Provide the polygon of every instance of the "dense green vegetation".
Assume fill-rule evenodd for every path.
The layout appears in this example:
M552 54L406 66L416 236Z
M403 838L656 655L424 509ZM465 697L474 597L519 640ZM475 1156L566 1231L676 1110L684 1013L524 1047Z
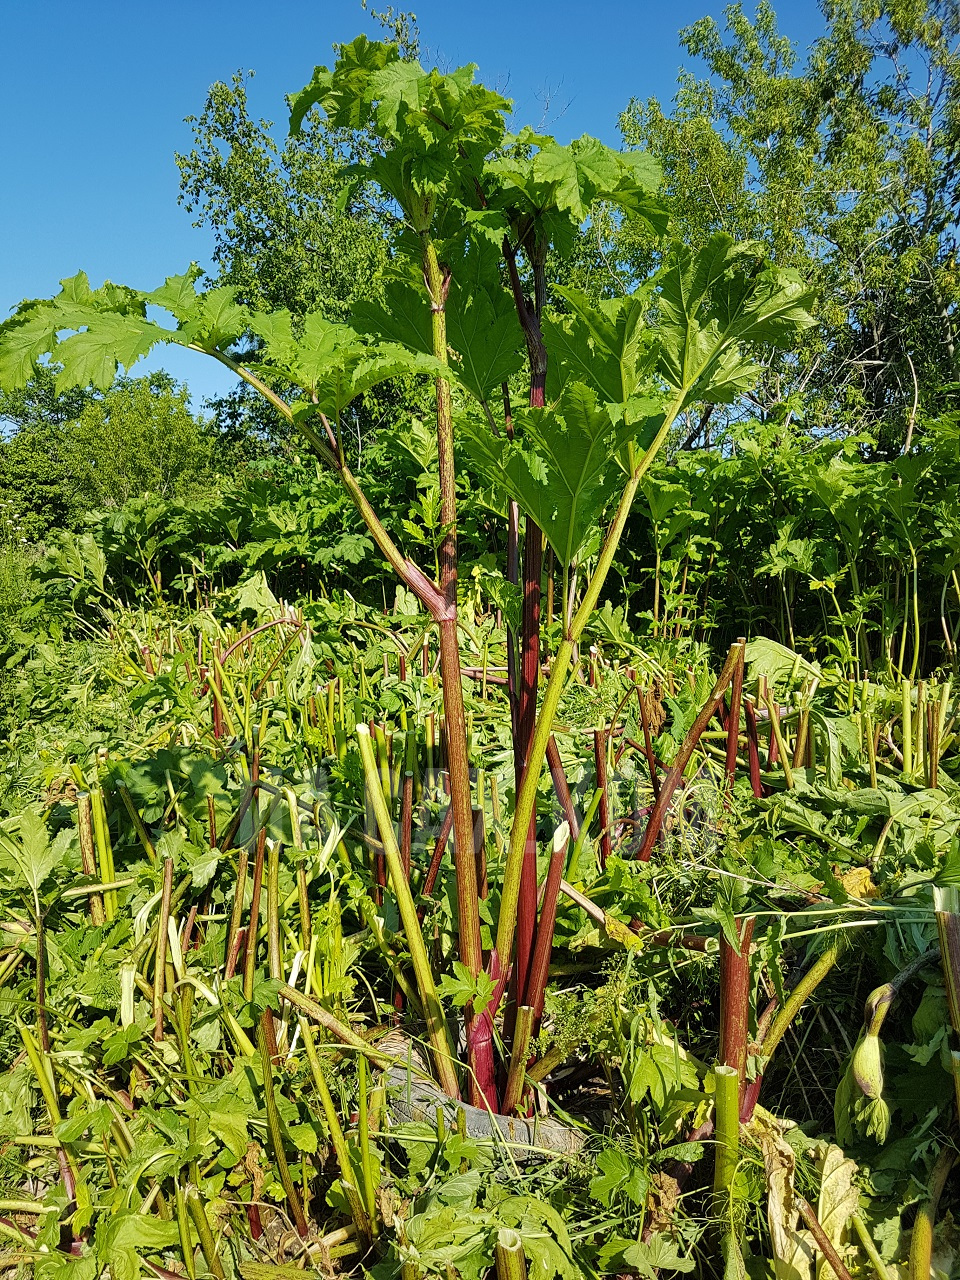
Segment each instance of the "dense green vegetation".
M410 15L388 15L393 42L352 41L291 100L289 138L249 116L243 79L213 86L180 163L183 202L217 242L209 279L194 266L147 293L77 275L0 324L0 1008L0 1261L12 1273L81 1280L354 1270L380 1277L700 1277L949 1276L957 1271L955 1156L960 1085L960 656L960 438L955 357L960 14L947 0L825 3L825 34L801 67L768 6L696 24L683 37L707 78L684 74L673 105L635 99L621 116L622 149L507 130L509 104L463 69L424 70ZM147 351L174 342L233 370L238 390L197 414L184 386L130 372Z

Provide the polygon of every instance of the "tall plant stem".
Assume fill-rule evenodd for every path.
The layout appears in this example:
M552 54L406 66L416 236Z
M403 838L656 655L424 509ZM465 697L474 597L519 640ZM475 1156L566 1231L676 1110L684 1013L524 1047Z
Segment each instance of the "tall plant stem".
M739 1160L739 1079L736 1067L721 1065L714 1069L716 1106L716 1157L713 1189L716 1196L729 1196Z
M523 562L523 602L520 644L520 683L516 734L514 740L515 774L519 786L535 728L540 667L540 625L542 546L542 532L534 521L526 517ZM512 985L519 1002L527 986L536 930L537 902L537 848L535 815L527 830L518 907L516 953ZM508 1035L512 1035L512 1026L508 1026Z
M737 663L734 669L731 685L731 695L725 765L726 783L728 790L732 790L736 768L743 687L745 646L746 642L744 637L739 637L736 642L739 650Z
M305 1237L309 1230L298 1192L293 1182L283 1148L281 1123L276 1101L272 1077L273 1063L271 1050L275 1035L273 1028L273 1017L271 1009L264 1009L257 1027L257 1038L262 1067L267 1130L277 1171L299 1235Z
M850 1273L820 1223L812 1206L802 1195L796 1195L795 1204L806 1225L811 1232L818 1248L833 1271L838 1280L852 1280Z
M248 1002L252 999L255 975L257 947L260 917L260 908L266 840L266 827L262 826L258 832L252 886L252 891L245 945L244 966L244 997Z
M95 881L98 875L97 857L95 844L91 798L89 791L78 791L77 796L77 807L78 827L81 856L81 863L84 874ZM91 922L95 927L103 925L105 918L103 897L100 892L90 894L88 899Z
M561 696L569 675L574 649L595 609L621 539L632 504L640 483L666 439L673 422L683 403L683 394L678 394L668 407L658 434L627 481L601 549L596 567L586 587L583 598L554 657L517 797L505 868L495 948L491 955L491 974L503 986L512 951L520 886L520 876L528 829L534 815L540 777Z
M356 1177L346 1140L318 1055L312 1029L306 1019L301 1017L299 1021L312 1079L323 1109L331 1142L340 1168L341 1182L355 1226L361 1235L368 1239L373 1235L373 1222L356 1185Z
M826 948L795 986L761 1042L760 1050L764 1059L769 1061L805 1001L828 975L836 964L842 949L842 943L838 940ZM741 1118L746 1122L751 1118L758 1098L763 1076L757 1076L745 1090L741 1108Z
M226 1280L226 1275L221 1261L217 1252L214 1237L202 1202L197 1188L191 1184L184 1189L184 1199L186 1207L196 1229L204 1259L212 1275L218 1280Z
M442 616L438 619L447 752L454 840L454 863L457 883L459 947L461 960L473 978L480 974L483 964L473 831L473 812L457 623L457 581L456 482L451 393L447 378L438 377L436 385L436 417L442 524L445 530L439 553ZM496 1104L492 1040L488 1019L476 1018L469 1005L466 1022L468 1054L471 1071L471 1097L475 1105ZM441 268L434 243L427 232L423 234L423 265L431 312L433 355L442 364L448 364L445 308L450 275Z
M153 998L154 1040L158 1042L163 1039L163 1003L169 920L171 916L171 904L173 884L173 859L165 858L163 868L163 884L158 927L154 972Z
M931 1267L933 1244L933 1234L939 1202L948 1176L957 1157L957 1151L952 1147L945 1147L940 1153L933 1169L928 1187L926 1200L919 1209L912 1232L908 1270L908 1280L928 1280L933 1271Z

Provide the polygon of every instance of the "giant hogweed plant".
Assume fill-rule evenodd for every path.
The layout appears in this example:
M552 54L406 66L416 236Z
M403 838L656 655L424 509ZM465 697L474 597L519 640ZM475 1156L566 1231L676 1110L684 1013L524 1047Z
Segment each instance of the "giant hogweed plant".
M105 387L160 343L175 343L217 360L254 388L304 437L354 501L380 554L426 610L438 632L453 829L460 961L480 998L465 1002L466 1084L471 1100L498 1110L505 1104L498 1081L515 1080L526 1056L532 1010L542 1006L555 903L544 893L538 920L537 792L561 695L577 669L577 645L598 603L636 494L678 417L693 405L730 401L751 386L762 370L755 353L765 345L787 348L810 321L810 294L797 275L765 262L759 247L718 234L700 251L664 242L658 273L624 296L596 305L572 289L555 288L565 313L548 315L547 262L571 248L576 230L601 202L665 235L656 167L644 153L617 153L587 136L565 146L527 129L511 136L504 125L509 102L476 82L472 66L444 75L401 56L396 45L357 38L292 99L291 129L318 107L333 126L366 129L374 139L372 158L353 178L376 185L395 204L402 226L383 300L358 306L351 325L333 323L314 313L296 321L288 312L258 313L239 304L231 287L200 290L195 267L148 292L108 283L94 290L83 273L65 281L54 299L24 302L0 328L0 386L19 388L47 358L59 364L58 385ZM456 475L464 453L507 517L507 578L522 590L523 603L509 661L517 788L492 950L484 954L473 830L473 801L458 638ZM389 532L390 514L374 510L351 467L345 414L371 388L401 374L433 380L442 532L434 577ZM413 909L401 912L423 999L438 1080L448 1093L459 1097L462 1081ZM551 549L563 582L560 638L544 666L550 673L538 697L543 651L539 614L543 543ZM494 1027L506 1007L505 1050L516 1060L498 1080ZM359 743L376 800L376 767L363 730ZM389 813L379 813L382 841L389 854L394 844ZM390 859L399 904L408 900L398 859ZM510 387L527 378L527 405L511 404Z

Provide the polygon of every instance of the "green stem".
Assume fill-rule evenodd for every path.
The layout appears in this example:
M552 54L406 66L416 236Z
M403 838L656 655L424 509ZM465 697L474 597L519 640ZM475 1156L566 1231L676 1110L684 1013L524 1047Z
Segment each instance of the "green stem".
M366 781L366 792L376 820L388 867L391 883L401 919L427 1021L427 1033L431 1046L438 1078L445 1092L454 1098L459 1098L459 1089L453 1065L454 1057L449 1041L445 1022L409 883L404 876L402 858L382 790L368 726L359 723L356 730ZM474 887L476 883L472 856L470 860Z
M292 1179L283 1147L281 1123L274 1091L272 1072L273 1066L269 1043L268 1023L272 1022L272 1012L265 1008L258 1024L257 1039L262 1064L265 1106L269 1139L278 1174L299 1235L305 1237L309 1230L298 1193Z
M716 1196L729 1199L739 1161L739 1073L736 1067L719 1065L714 1068L716 1116L715 1126L716 1138L716 1153L713 1189Z
M616 553L639 485L665 441L684 400L685 391L677 394L666 410L663 423L654 440L632 473L622 492L614 518L606 534L594 572L586 586L582 600L554 657L517 798L506 862L495 948L491 958L491 966L498 981L504 976L509 965L515 931L525 842L535 810L540 778L559 703L566 683L574 650L598 603L600 594Z
M357 1189L354 1171L344 1133L322 1070L311 1027L304 1017L300 1017L300 1027L314 1086L320 1099L326 1120L332 1146L340 1168L341 1181L357 1231L368 1240L372 1237L374 1220L364 1205Z
M359 1141L361 1153L361 1166L365 1204L370 1226L370 1235L377 1236L377 1226L376 1186L374 1182L370 1138L370 1129L368 1111L368 1094L367 1065L365 1057L360 1056L358 1060L358 1085L359 1091L358 1118Z
M217 1280L226 1280L225 1272L217 1251L215 1242L205 1210L196 1187L189 1184L184 1190L184 1198L187 1209L199 1237L200 1247L209 1270Z
M498 1233L495 1248L495 1256L497 1280L527 1280L527 1268L522 1239L519 1233L511 1228L502 1228Z
M839 941L830 945L818 958L793 989L783 1007L777 1015L762 1043L762 1052L765 1059L769 1060L805 1001L827 976L835 965L840 954L841 946Z
M940 1153L933 1169L928 1187L927 1198L918 1211L912 1233L908 1269L908 1280L928 1280L932 1273L933 1234L938 1206L947 1178L953 1166L957 1153L953 1147L945 1147Z

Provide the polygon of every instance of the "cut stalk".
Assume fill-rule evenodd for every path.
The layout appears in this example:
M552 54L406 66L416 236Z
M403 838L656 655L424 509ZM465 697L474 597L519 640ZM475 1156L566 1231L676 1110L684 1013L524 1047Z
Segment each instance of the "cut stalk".
M726 784L728 791L733 789L737 760L744 671L744 657L746 641L744 637L739 637L736 642L738 649L738 657L731 681L731 697L728 724L725 765Z
M155 958L152 1008L154 1024L153 1038L157 1043L163 1040L164 1031L163 996L164 998L166 961L173 886L173 859L168 857L164 859L162 896L158 921L157 944Z
M713 1190L718 1199L729 1202L739 1161L739 1075L735 1067L719 1065L714 1068L716 1117L716 1154ZM728 1210L724 1207L721 1211L726 1215Z
M605 867L608 860L612 853L611 823L607 777L607 759L608 737L604 728L598 728L593 733L596 787L601 796L599 805L600 835L599 847L601 868Z
M371 1218L356 1186L356 1179L345 1136L319 1060L312 1030L305 1018L300 1018L300 1026L313 1082L323 1108L332 1146L340 1168L340 1178L356 1230L366 1239L371 1239L375 1219Z
M257 1039L262 1066L267 1129L274 1162L299 1235L305 1237L309 1230L298 1192L293 1182L283 1147L281 1123L273 1086L271 1042L276 1040L273 1031L271 1010L264 1009L258 1024Z
M529 1005L520 1005L517 1011L513 1049L503 1103L503 1113L509 1115L519 1107L522 1097L532 1029L534 1020L534 1009Z
M721 1016L720 1057L723 1064L737 1071L742 1091L745 1074L748 1044L751 985L750 952L754 923L751 917L742 921L737 927L739 947L735 948L724 934L720 940L720 1012Z
M673 765L662 781L660 793L653 807L637 857L641 861L648 861L659 836L667 810L700 738L720 704L742 656L742 645L738 640L730 649L719 677L708 699L684 739Z
M366 781L366 793L373 809L387 861L391 882L401 919L427 1021L427 1033L431 1046L438 1079L450 1097L459 1098L459 1089L453 1066L454 1059L443 1014L408 881L404 875L401 856L379 781L369 730L365 724L358 724L356 730ZM474 896L476 892L475 864L472 855L472 819L471 815L470 873Z
M527 1266L521 1236L517 1231L511 1228L501 1228L498 1233L495 1248L495 1256L497 1280L527 1280Z
M184 1190L184 1197L187 1209L196 1229L204 1259L215 1280L226 1280L226 1275L218 1254L213 1234L197 1188L189 1184Z
M534 1010L534 1025L538 1024L542 1016L555 927L557 903L563 874L570 835L568 824L564 821L554 835L552 856L545 883L529 980L524 1002Z
M98 879L98 870L90 792L80 790L77 795L78 830L81 855L81 863L84 874L94 880ZM100 891L89 893L89 907L91 922L95 927L101 926L105 921L104 899Z
M266 828L262 826L258 833L252 887L252 892L245 946L244 965L244 998L249 1002L253 995L260 916L260 908L265 852Z

